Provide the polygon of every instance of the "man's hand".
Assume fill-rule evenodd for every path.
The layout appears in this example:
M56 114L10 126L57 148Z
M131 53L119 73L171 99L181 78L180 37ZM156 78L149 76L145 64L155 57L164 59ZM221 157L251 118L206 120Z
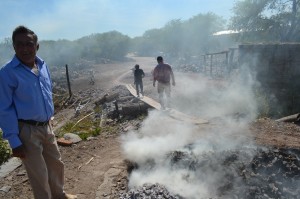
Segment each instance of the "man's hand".
M175 82L172 82L172 85L175 86Z
M13 158L14 157L17 157L23 159L21 158L25 158L25 153L23 145L22 145L18 147L17 147L13 149L12 150L13 155L12 153Z

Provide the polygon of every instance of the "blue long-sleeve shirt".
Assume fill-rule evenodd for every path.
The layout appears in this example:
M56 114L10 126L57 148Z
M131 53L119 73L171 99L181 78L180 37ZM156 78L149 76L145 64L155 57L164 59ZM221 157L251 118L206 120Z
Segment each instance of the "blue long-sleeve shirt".
M0 127L3 132L3 138L8 140L12 149L22 145L19 136L18 119L30 120L41 121L39 122L47 121L54 115L54 107L52 97L52 84L48 68L45 62L40 58L36 56L36 61L39 71L38 75L34 74L29 67L20 62L20 61L15 55L14 58L0 69Z

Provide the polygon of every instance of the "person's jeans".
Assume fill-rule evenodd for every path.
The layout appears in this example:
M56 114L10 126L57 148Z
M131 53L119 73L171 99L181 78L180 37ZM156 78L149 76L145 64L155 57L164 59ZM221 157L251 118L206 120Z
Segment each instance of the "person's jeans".
M136 90L138 97L139 95L140 91L142 95L144 95L143 90L143 82L141 81L137 81L135 85L136 85Z

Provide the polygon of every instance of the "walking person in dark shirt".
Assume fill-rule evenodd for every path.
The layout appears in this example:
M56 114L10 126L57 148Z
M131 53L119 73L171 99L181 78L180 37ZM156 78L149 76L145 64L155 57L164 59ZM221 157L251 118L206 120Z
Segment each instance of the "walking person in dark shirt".
M143 82L142 78L143 79L145 75L143 70L139 68L139 65L137 64L135 65L134 76L134 83L136 86L136 88L137 96L140 97L140 92L143 96L144 95L143 90Z
M156 80L158 82L157 86L159 97L159 101L161 105L162 110L166 109L166 107L170 108L171 87L170 84L171 78L172 80L172 85L175 86L175 79L171 66L163 61L163 57L159 56L157 58L158 65L155 68L153 72L153 85L155 88L155 84ZM164 95L165 93L166 100L164 100Z

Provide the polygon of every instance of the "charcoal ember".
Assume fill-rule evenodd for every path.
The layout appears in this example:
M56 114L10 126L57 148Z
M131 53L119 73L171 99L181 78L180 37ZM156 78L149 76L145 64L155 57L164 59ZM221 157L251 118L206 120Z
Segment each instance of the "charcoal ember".
M240 148L235 150L221 151L212 151L206 152L196 155L191 151L186 149L193 149L190 146L183 151L178 150L167 154L165 158L166 163L173 169L186 169L193 173L198 179L206 179L211 175L218 176L211 184L212 192L216 193L219 198L233 198L256 199L269 198L292 199L300 198L300 190L299 186L300 180L300 149L294 149L269 148L259 149ZM163 185L157 184L146 184L136 189L140 196L133 195L134 192L127 194L127 198L147 198L148 196L152 198L184 198L176 194L170 193ZM188 182L188 176L186 178L182 177ZM138 165L144 168L146 165ZM213 175L217 173L219 175Z
M178 169L181 168L187 168L191 170L195 170L196 168L197 161L196 157L192 154L190 154L186 152L179 151L176 151L169 153L166 157L169 162L170 162L171 166Z
M297 185L300 179L299 176L299 161L298 157L300 153L300 151L298 150L280 149L270 149L266 151L257 151L257 152L250 164L246 165L246 169L243 170L242 175L247 175L244 173L253 173L256 175L251 175L247 178L243 178L245 184L247 185L245 191L248 198L260 198L263 196L271 198L297 198L300 193ZM288 185L289 189L285 188L286 185ZM291 183L294 181L296 183Z
M165 199L183 199L182 197L178 195L174 195L169 192L163 185L157 183L155 184L147 183L143 185L143 186L132 189L126 193L122 193L119 198L122 199Z

